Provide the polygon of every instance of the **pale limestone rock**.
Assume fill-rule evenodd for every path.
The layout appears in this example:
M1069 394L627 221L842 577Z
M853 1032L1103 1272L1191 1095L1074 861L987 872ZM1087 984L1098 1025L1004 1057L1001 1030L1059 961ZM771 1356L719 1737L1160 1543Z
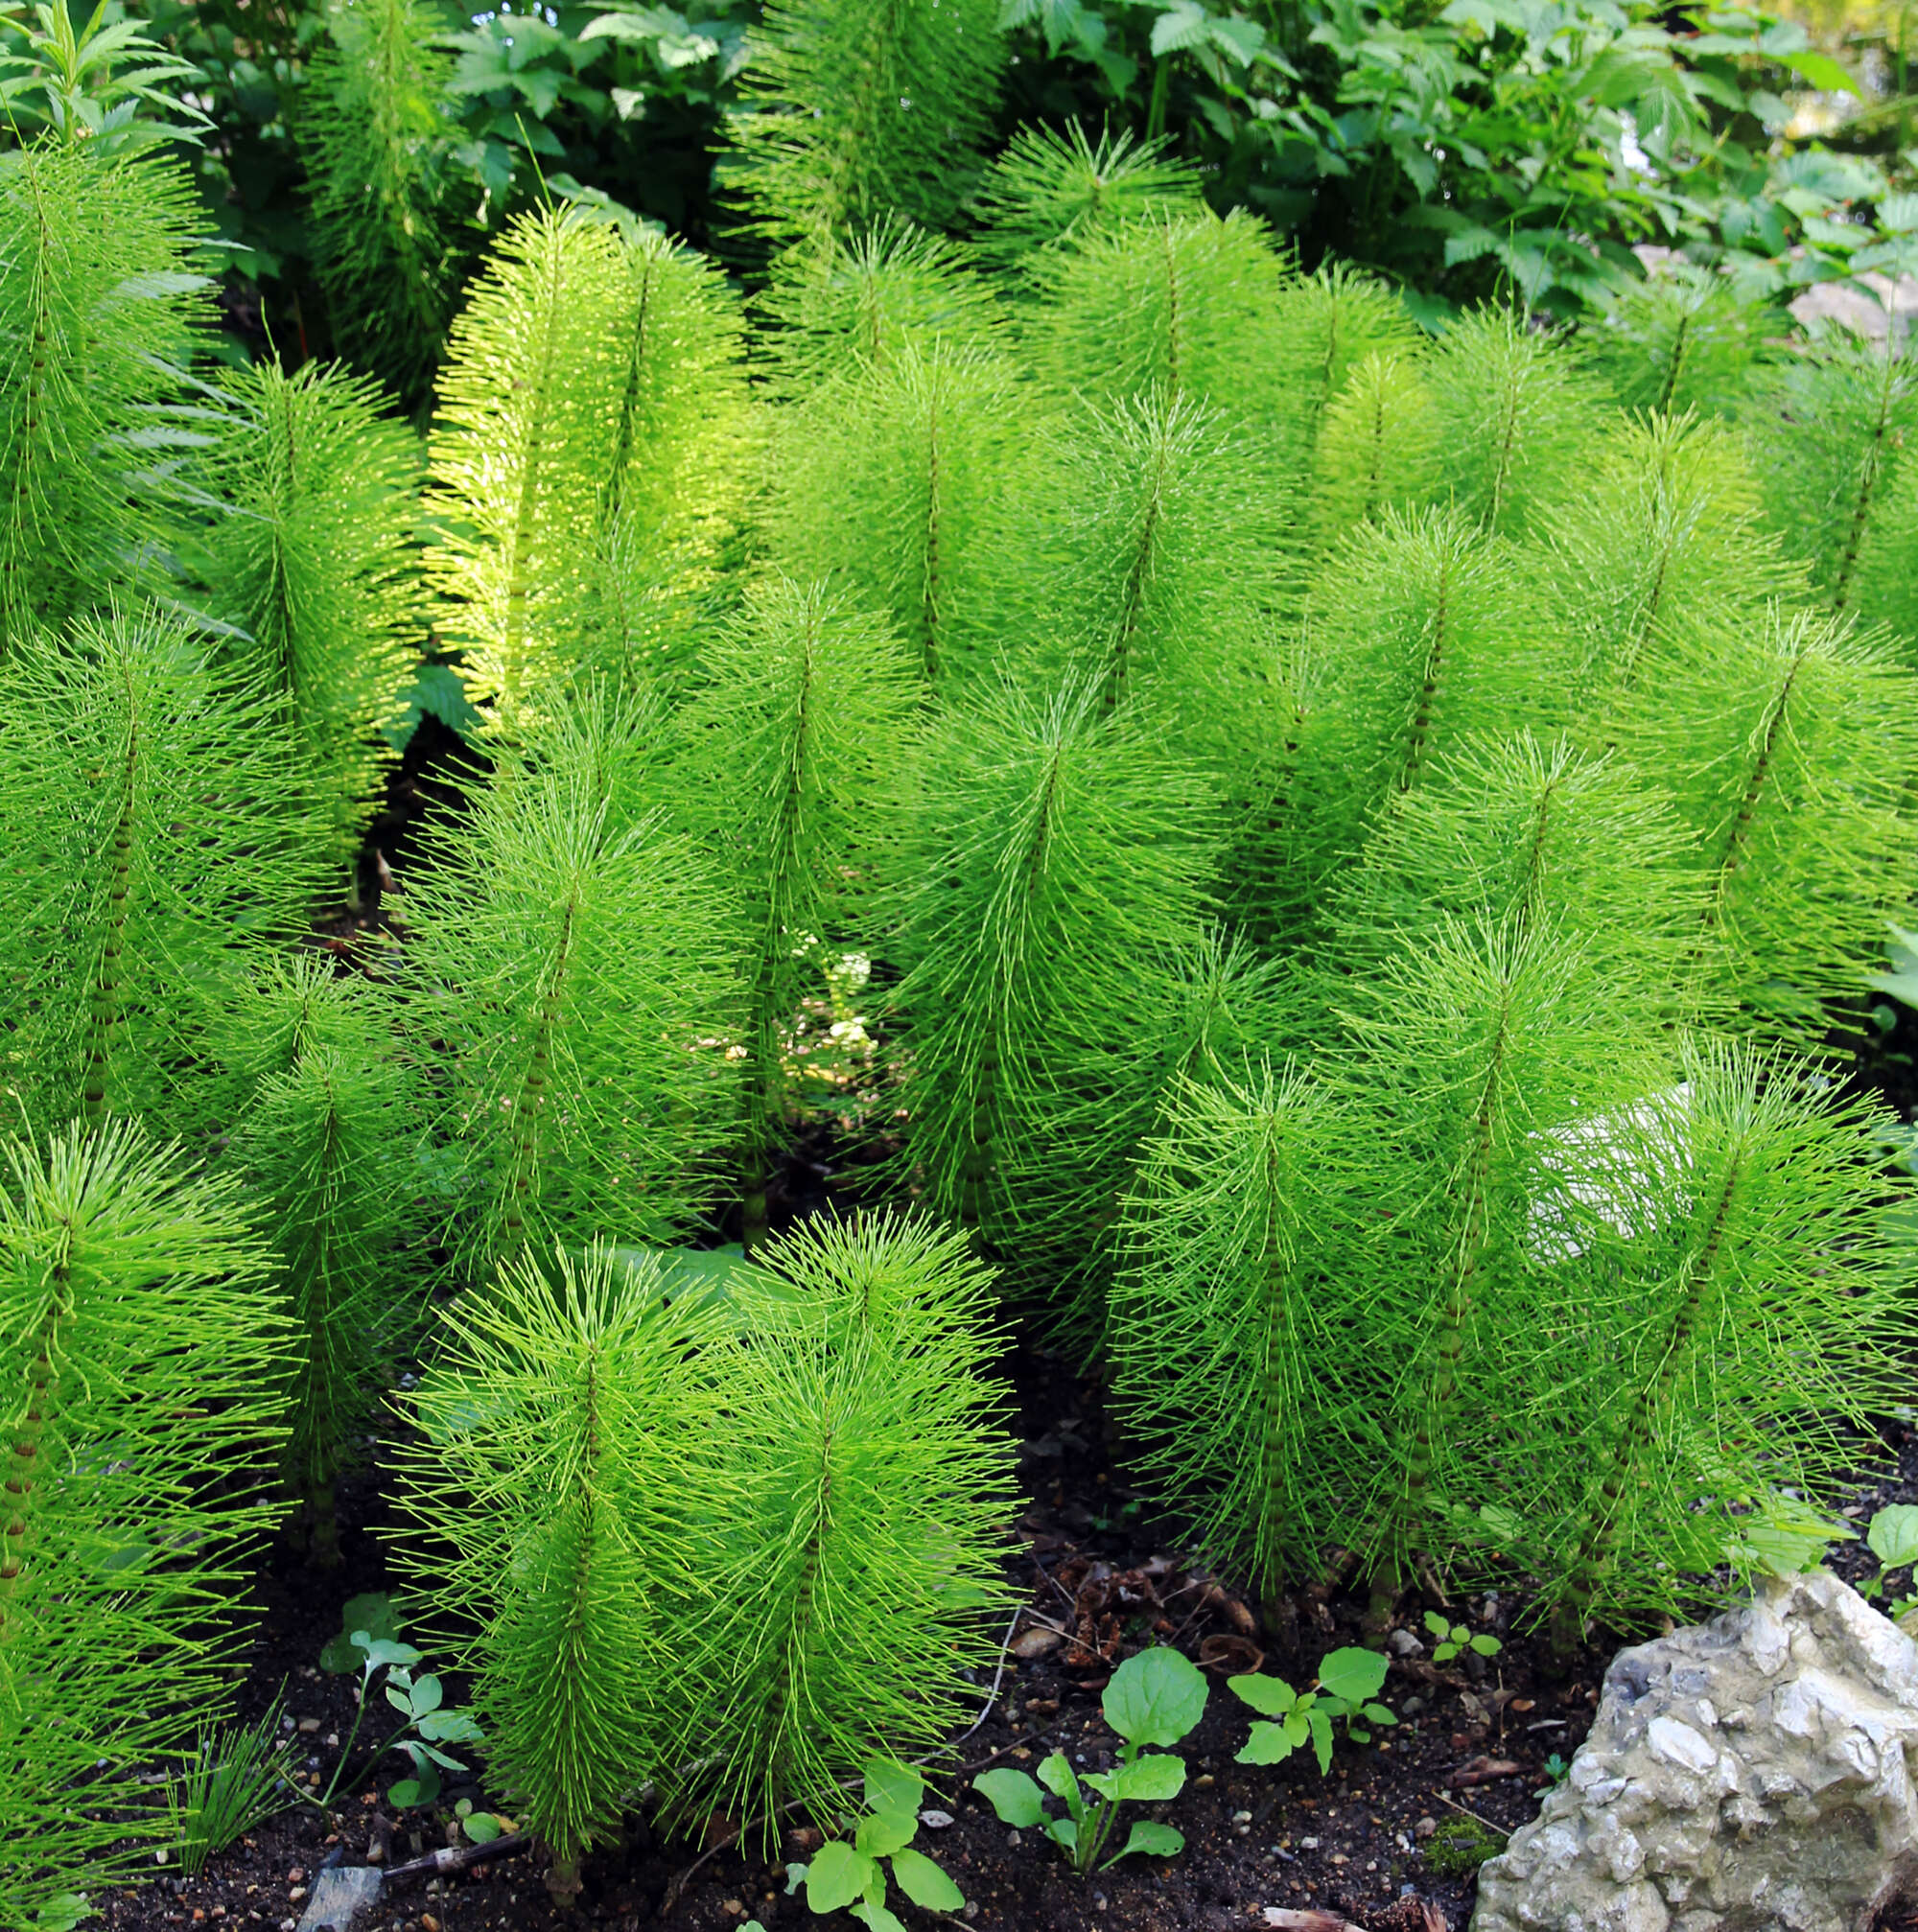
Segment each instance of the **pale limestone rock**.
M1482 1867L1471 1932L1866 1932L1875 1912L1897 1896L1918 1895L1918 1646L1829 1572L1764 1583L1747 1607L1620 1654L1609 1670L1597 1718L1564 1782L1546 1797L1539 1818L1514 1835L1505 1853Z

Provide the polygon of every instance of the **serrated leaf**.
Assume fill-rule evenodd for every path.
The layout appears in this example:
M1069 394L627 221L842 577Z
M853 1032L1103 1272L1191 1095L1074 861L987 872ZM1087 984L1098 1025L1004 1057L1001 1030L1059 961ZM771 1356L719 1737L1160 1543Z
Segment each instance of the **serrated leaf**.
M1203 7L1191 4L1191 0L1179 0L1177 4L1161 12L1154 24L1150 38L1150 51L1156 58L1203 46L1210 36L1210 20Z

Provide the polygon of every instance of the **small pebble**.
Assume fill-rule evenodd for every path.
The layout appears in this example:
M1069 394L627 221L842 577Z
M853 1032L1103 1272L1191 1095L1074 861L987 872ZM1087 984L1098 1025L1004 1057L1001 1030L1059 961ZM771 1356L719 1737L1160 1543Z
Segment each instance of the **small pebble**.
M1015 1829L1009 1832L1009 1848L1015 1851L1018 1850L1020 1845L1020 1838L1018 1830Z
M422 1915L420 1922L422 1927L422 1932L441 1932L440 1924L437 1919L430 1913Z
M1307 1851L1317 1851L1320 1847L1320 1839L1316 1836L1301 1836L1298 1841L1299 1849Z
M1237 1810L1232 1815L1232 1822L1236 1824L1250 1822L1252 1815L1250 1810Z
M1416 1821L1414 1828L1415 1836L1420 1839L1426 1839L1435 1835L1438 1827L1436 1819L1430 1816L1423 1816Z
M919 1812L921 1823L932 1829L944 1829L949 1827L954 1822L951 1813L936 1808L929 1808Z
M305 1874L303 1868L297 1865L289 1871L287 1877L288 1882L295 1884L303 1881Z
M746 1909L743 1901L737 1898L728 1898L721 1901L721 1910L730 1916L743 1917Z
M978 1915L979 1907L977 1900L969 1900L963 1908L962 1915L968 1920L975 1920Z
M316 1716L308 1716L297 1719L296 1728L300 1733L312 1734L319 1731L322 1720Z
M1213 1774L1207 1773L1200 1776L1193 1781L1195 1788L1205 1789L1213 1787L1216 1781Z
M289 1895L290 1902L296 1904L303 1900L307 1895L306 1888L302 1886L293 1886L290 1891Z
M1101 1912L1107 1910L1108 1902L1106 1897L1101 1893L1094 1893L1092 1897L1092 1903L1095 1910Z

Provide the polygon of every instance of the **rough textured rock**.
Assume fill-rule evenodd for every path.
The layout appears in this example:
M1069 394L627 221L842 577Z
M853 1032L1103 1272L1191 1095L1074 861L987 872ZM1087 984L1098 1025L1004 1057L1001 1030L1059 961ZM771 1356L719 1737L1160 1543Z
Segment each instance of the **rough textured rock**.
M357 1924L363 1924L378 1908L383 1883L382 1874L370 1868L345 1866L321 1870L299 1923L299 1932L347 1932Z
M1825 1572L1765 1584L1745 1608L1619 1654L1609 1669L1595 1724L1564 1783L1548 1795L1538 1819L1516 1833L1504 1853L1482 1868L1471 1932L1865 1932L1877 1908L1918 1887L1918 1646L1836 1578Z

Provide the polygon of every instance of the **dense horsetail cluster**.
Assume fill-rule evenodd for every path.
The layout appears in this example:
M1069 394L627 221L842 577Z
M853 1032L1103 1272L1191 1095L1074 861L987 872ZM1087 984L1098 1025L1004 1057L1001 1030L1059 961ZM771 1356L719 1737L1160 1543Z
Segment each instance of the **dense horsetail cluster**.
M1808 1538L1807 1503L1898 1382L1908 1287L1882 1116L1836 1082L1918 857L1918 357L1849 337L1785 338L1707 278L1670 277L1576 338L1497 308L1428 339L1392 291L1337 268L1310 275L1153 150L1028 133L972 184L881 110L900 88L854 45L791 35L769 88L827 90L851 119L764 113L744 149L773 262L750 307L712 263L573 205L520 217L457 302L417 143L366 90L365 45L418 39L403 4L361 12L308 137L340 173L334 268L382 374L433 390L423 444L371 377L316 364L214 371L183 178L154 151L55 133L0 162L0 337L34 347L0 370L0 865L16 889L0 954L0 1087L14 1138L0 1199L0 1807L26 1834L0 1867L0 1923L22 1926L147 1816L135 1775L216 1692L248 1537L278 1522L316 1565L339 1561L334 1493L404 1360L401 1562L431 1580L492 1744L491 1771L550 1848L559 1894L645 1787L672 1817L822 1800L869 1755L935 1745L1004 1592L995 1562L1014 1497L994 1358L1015 1306L1107 1362L1143 1469L1268 1598L1355 1550L1381 1620L1420 1580L1524 1574L1557 1634L1682 1606ZM830 959L871 960L886 1198L866 1220L772 1232L768 1183L803 1112L791 1039ZM457 673L483 769L359 944L318 949L407 725ZM961 6L894 50L963 134L991 62ZM716 1276L683 1263L717 1228L744 1254Z

